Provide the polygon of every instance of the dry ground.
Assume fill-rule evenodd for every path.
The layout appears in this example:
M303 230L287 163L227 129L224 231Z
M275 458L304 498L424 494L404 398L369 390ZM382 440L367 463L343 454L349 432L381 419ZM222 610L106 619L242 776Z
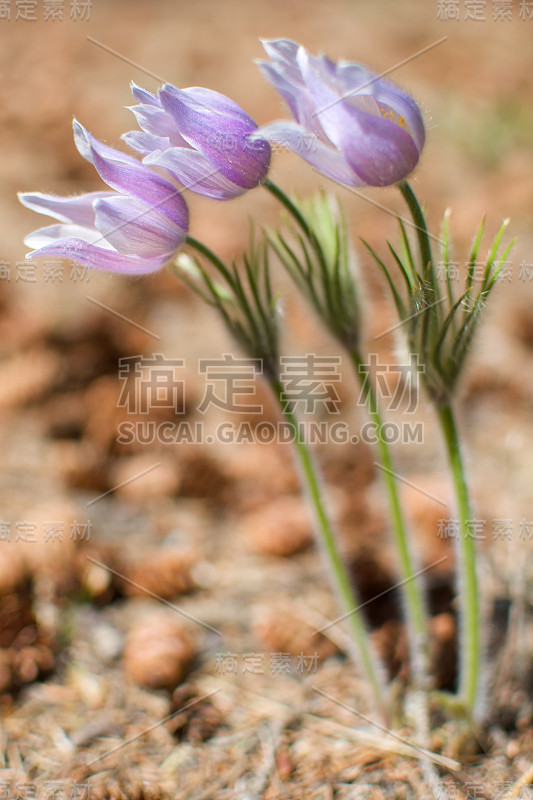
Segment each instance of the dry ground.
M533 367L533 49L533 19L521 19L520 3L512 3L510 21L492 21L493 6L486 2L486 22L465 20L467 1L459 3L461 20L440 21L438 9L451 3L243 0L133 3L93 0L89 20L60 20L44 22L45 0L36 0L36 21L17 20L14 0L10 19L0 18L2 141L1 177L0 382L0 496L3 539L0 543L0 678L3 725L0 734L0 783L16 796L173 797L199 798L409 798L430 796L416 753L372 723L366 688L346 654L341 629L329 640L312 632L337 613L323 569L312 546L288 447L121 445L115 439L127 412L119 404L118 359L156 353L185 359L190 418L204 388L196 360L235 351L211 313L167 274L135 280L106 275L25 276L23 236L42 222L16 202L16 191L82 192L98 189L98 179L73 147L71 116L114 147L130 125L130 80L154 91L159 76L180 86L205 85L233 96L260 124L285 113L251 61L262 55L258 37L290 36L308 47L384 70L405 61L393 74L423 106L429 139L414 179L434 230L449 204L459 265L482 215L493 233L505 215L519 239L506 280L497 288L464 383L460 409L477 517L486 521L481 567L490 625L492 678L487 730L469 753L452 724L435 714L431 748L445 759L460 759L459 772L446 760L438 767L451 797L504 798L532 764L530 622L533 513L532 371ZM346 549L366 600L391 587L394 579L384 503L370 448L332 446L316 450ZM429 576L436 640L436 666L441 686L454 685L452 551L438 533L443 510L422 493L405 489L405 502L416 529L422 565L447 557ZM192 232L228 259L246 246L249 217L275 224L279 212L265 191L257 190L227 205L191 197ZM450 498L444 460L429 408L421 401L425 444L396 448L397 467L411 482L438 498ZM334 187L345 204L353 234L377 242L395 234L392 215L401 205L393 189L356 196ZM370 263L362 258L368 349L394 359L394 336L372 339L395 322L383 286ZM280 276L287 326L287 352L336 353ZM405 675L402 632L394 601L370 604L373 635L399 685ZM289 191L308 193L326 183L293 156L278 154L272 176ZM340 388L341 418L356 426L363 420L348 372ZM217 410L204 419L211 432L224 418ZM156 424L169 418L161 408L148 416ZM408 715L397 735L412 738ZM411 56L446 36L445 40L416 59ZM53 530L63 531L63 543L49 541ZM141 689L143 679L160 686Z

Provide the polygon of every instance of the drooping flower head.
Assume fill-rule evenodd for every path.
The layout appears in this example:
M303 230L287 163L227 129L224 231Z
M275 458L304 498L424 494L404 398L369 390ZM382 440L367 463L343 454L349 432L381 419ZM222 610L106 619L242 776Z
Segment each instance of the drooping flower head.
M425 131L420 109L412 98L393 84L374 75L362 66L344 61L334 62L323 55L315 57L293 41L281 39L262 42L271 62L258 62L262 73L283 96L296 121L279 121L261 127L257 134L294 151L323 174L341 183L352 186L387 186L402 180L415 168L425 141Z
M252 140L251 136L257 129L257 125L234 101L215 91L199 87L188 88L181 90L166 83L155 95L132 84L132 92L139 105L131 107L141 130L128 132L122 137L130 147L143 154L145 163L165 168L185 187L202 195L221 200L231 199L259 185L266 176L270 162L271 148L267 141L261 138Z
M74 120L74 136L76 145L81 155L93 164L102 179L113 191L104 191L66 198L38 193L21 193L18 198L26 207L57 219L59 223L38 230L26 237L25 243L34 250L28 257L45 257L68 258L82 265L96 269L133 274L150 273L163 267L173 256L186 238L188 227L188 209L180 191L172 184L133 157L105 145L89 134L81 124Z

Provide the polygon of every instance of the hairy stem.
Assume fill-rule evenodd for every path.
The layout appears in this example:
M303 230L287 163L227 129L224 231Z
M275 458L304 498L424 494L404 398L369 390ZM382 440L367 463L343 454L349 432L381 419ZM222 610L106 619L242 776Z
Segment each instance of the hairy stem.
M312 456L304 440L297 418L284 399L282 383L274 379L271 385L278 401L284 418L295 432L295 445L303 482L313 511L316 523L316 531L320 546L328 564L330 579L341 604L341 610L345 615L356 647L353 654L356 661L360 664L371 687L376 705L386 721L389 717L388 700L382 677L382 668L373 650L359 606L359 602L354 591L346 566L340 553L335 534L325 507L322 487L315 468Z
M407 532L399 498L396 480L392 468L392 461L388 445L382 434L383 425L376 398L368 373L358 350L345 342L341 342L348 351L361 384L365 402L370 419L374 423L377 434L377 443L385 485L389 501L394 539L400 565L401 587L405 599L411 654L411 664L414 680L419 688L427 688L428 660L428 633L427 616L420 579L415 572L412 555L410 551ZM288 212L307 239L316 250L320 252L320 246L308 221L299 209L281 189L268 180L264 185Z
M410 547L407 529L401 505L389 446L383 435L383 422L376 397L367 368L359 351L353 350L350 355L354 368L360 382L368 416L374 426L383 479L389 502L395 546L400 565L401 585L404 594L410 641L413 676L419 688L426 688L428 664L428 629L426 608L420 579L415 567Z
M425 217L417 198L411 187L407 181L402 181L397 185L411 213L416 231L419 247L421 260L422 274L424 276L429 272L433 279L431 285L436 286L433 261L428 231Z
M437 412L446 447L455 490L459 526L458 537L460 605L461 610L460 651L460 670L459 693L470 713L475 711L479 693L481 658L481 639L479 591L476 567L476 551L475 540L469 527L469 522L472 518L470 503L456 425L451 405L437 407Z
M461 625L459 647L460 674L459 679L459 696L463 703L467 714L474 715L478 705L480 684L481 650L480 608L479 591L476 567L476 554L475 541L469 527L471 516L471 509L456 425L451 405L447 403L434 402L446 447L454 485L459 521L458 543L459 579L459 604ZM439 297L438 286L433 263L428 229L423 212L413 191L406 181L399 184L399 189L407 204L417 231L422 273L429 281L435 292L435 296Z

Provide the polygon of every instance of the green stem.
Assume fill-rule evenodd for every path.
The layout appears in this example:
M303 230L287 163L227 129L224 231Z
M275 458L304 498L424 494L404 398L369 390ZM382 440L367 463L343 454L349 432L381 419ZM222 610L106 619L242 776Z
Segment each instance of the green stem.
M476 566L476 552L474 538L468 528L471 518L471 509L459 443L459 438L452 409L449 404L440 405L435 403L437 413L447 450L454 486L459 517L458 553L459 557L460 629L460 662L459 695L467 710L471 715L475 712L478 700L481 659L480 603ZM408 183L404 181L399 184L399 188L408 206L417 230L421 262L423 274L429 274L429 280L438 298L439 292L432 259L430 241L425 218L415 195Z
M263 187L269 191L285 208L297 223L307 238L312 241L314 237L314 234L307 221L296 205L278 186L268 179L263 182Z
M437 406L437 412L447 450L455 490L459 523L458 541L459 563L459 582L461 619L460 642L460 670L459 693L470 713L475 712L479 691L481 647L480 632L480 608L478 583L476 569L476 552L475 541L469 527L469 522L472 518L471 509L456 425L451 405Z
M435 278L433 261L429 236L425 216L411 187L407 181L402 181L397 185L409 208L416 229L421 259L422 273L425 277L429 271L432 277L432 286L436 287L437 285Z
M233 275L218 256L203 243L187 235L185 242L189 247L195 250L207 259L227 283L235 307L242 311L244 326L236 318L232 319L225 306L224 300L220 298L215 286L206 272L202 270L202 277L212 296L215 304L230 331L246 349L250 351L250 346L260 342L262 351L268 352L269 356L274 348L270 326L263 309L259 309L259 322L244 290L239 275L235 270ZM258 299L257 288L250 279L250 290L253 296ZM263 366L265 370L271 359L265 356Z
M312 226L310 226L305 216L291 199L286 195L284 191L268 179L262 184L284 207L290 214L309 242L317 259L320 268L324 293L324 299L327 305L330 317L334 320L337 316L338 312L336 308L327 264L324 258L323 250ZM310 287L313 292L312 281Z
M398 555L410 635L409 639L412 647L411 659L414 679L419 688L426 688L428 664L428 629L426 608L422 588L413 561L408 538L407 530L401 505L389 446L383 435L383 422L367 368L358 350L351 350L350 356L360 383L369 418L374 425L383 478L388 497L392 520L392 527L396 549Z
M295 445L306 490L314 512L320 544L326 557L333 586L340 600L342 610L346 617L357 648L353 655L360 664L371 687L377 707L386 721L389 717L388 701L382 677L382 668L373 652L363 618L359 608L360 604L355 593L345 564L340 554L335 534L333 530L325 507L321 485L315 469L311 454L304 440L297 418L284 399L283 386L278 380L273 380L271 384L285 420L289 423L295 434Z
M188 235L185 240L185 244L194 249L205 257L225 279L227 281L231 288L234 288L235 282L233 277L224 263L213 251L202 242Z
M360 381L369 416L376 429L378 440L378 449L383 469L384 480L389 499L396 549L398 554L410 636L413 677L419 687L426 687L428 664L428 630L426 609L420 582L416 575L408 542L407 531L402 511L388 445L382 435L383 424L374 391L359 351L348 346L349 353ZM286 194L268 179L264 185L283 205L312 244L316 244L316 237L306 218ZM411 195L416 200L407 183L402 190ZM422 213L419 208L420 221L427 233ZM315 248L321 252L318 244Z

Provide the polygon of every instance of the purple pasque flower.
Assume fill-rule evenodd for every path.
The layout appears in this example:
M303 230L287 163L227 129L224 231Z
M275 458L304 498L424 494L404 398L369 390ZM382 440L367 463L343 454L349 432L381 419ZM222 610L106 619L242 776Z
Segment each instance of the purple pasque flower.
M142 131L130 131L122 137L130 147L144 155L144 163L165 168L185 187L198 193L215 199L228 200L258 186L266 176L270 162L271 148L266 140L259 138L252 140L251 136L257 129L257 125L234 101L215 91L199 87L188 88L181 90L167 83L155 95L132 84L132 93L139 104L131 108Z
M57 219L59 223L37 230L26 237L25 244L35 250L28 257L45 257L68 258L84 266L107 271L135 274L150 273L162 268L172 257L184 241L188 228L188 209L179 189L133 157L105 145L90 135L81 124L73 120L75 143L80 154L93 164L102 179L113 191L101 191L67 198L39 193L21 193L18 198L26 207Z
M258 62L263 74L285 99L296 121L277 121L259 128L257 135L284 146L295 152L326 176L349 186L386 186L402 180L415 168L425 141L425 131L420 109L412 98L393 84L380 78L359 65L344 61L334 62L323 55L315 57L293 41L280 39L262 42L271 62Z

